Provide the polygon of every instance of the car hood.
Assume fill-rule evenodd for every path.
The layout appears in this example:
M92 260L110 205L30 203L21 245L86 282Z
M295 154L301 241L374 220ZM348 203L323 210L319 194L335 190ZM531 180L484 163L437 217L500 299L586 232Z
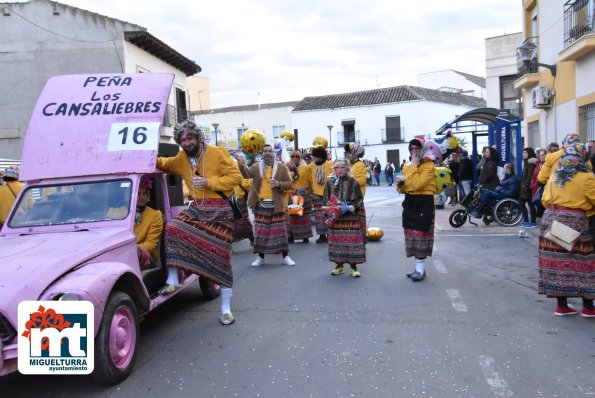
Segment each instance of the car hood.
M15 310L19 303L24 300L37 300L47 287L58 278L76 266L108 251L134 240L134 235L130 230L123 228L111 228L102 230L82 230L82 231L11 236L0 238L0 308L11 311Z

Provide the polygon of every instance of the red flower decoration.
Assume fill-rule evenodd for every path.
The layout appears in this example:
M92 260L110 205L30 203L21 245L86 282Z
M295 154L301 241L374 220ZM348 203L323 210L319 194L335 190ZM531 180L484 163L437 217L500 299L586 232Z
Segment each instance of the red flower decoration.
M70 322L64 320L64 316L62 314L58 314L52 309L47 310L42 306L40 305L37 312L31 314L29 322L27 320L25 327L26 329L21 336L27 337L31 342L31 329L36 328L42 330L49 328L53 328L61 330L71 326ZM42 350L49 348L49 339L43 337L42 344Z

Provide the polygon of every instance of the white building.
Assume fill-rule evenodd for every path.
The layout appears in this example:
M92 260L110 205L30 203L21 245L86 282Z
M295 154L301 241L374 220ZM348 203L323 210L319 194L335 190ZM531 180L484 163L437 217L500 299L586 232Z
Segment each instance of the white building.
M436 71L418 74L417 77L417 85L421 87L456 93L474 96L485 99L486 97L486 80L485 78L450 69L448 70Z
M486 67L487 106L500 109L508 109L514 114L523 118L523 107L521 91L514 87L514 82L517 78L517 65L516 50L523 41L521 32L509 34L485 39Z
M433 137L433 133L446 122L470 110L480 107L485 107L485 100L472 96L412 86L399 86L388 88L316 97L306 97L297 105L292 113L293 127L298 130L299 146L303 148L310 147L315 136L323 136L329 139L333 157L343 157L343 145L349 142L358 142L366 146L366 159L373 160L376 156L383 165L388 161L398 165L403 159L408 157L408 142L416 136ZM330 133L327 126L332 126Z
M515 82L515 87L523 92L525 111L524 129L527 133L528 145L534 147L544 147L549 143L555 141L559 143L568 132L578 132L583 140L595 140L595 0L567 0L562 2L546 0L523 0L522 5L523 36L524 42L519 46L518 71L518 78Z
M0 157L20 159L24 137L30 117L39 93L49 77L62 74L103 73L109 74L145 72L173 73L175 77L161 134L161 141L171 141L172 127L179 119L187 119L187 108L186 77L201 72L199 66L158 39L141 26L49 0L30 0L24 3L0 3L0 74L4 79L0 89Z
M192 112L192 118L204 131L209 133L210 141L231 150L239 149L239 141L243 132L249 129L255 129L261 131L265 136L267 142L272 143L284 130L293 131L292 111L299 101L286 102L226 107L197 112Z

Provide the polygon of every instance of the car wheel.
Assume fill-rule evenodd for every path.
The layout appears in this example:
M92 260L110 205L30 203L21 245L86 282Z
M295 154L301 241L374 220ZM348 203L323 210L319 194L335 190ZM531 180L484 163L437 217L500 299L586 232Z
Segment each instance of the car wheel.
M220 296L221 292L221 286L205 278L199 278L199 284L201 291L202 295L205 299L210 300L214 299Z
M95 340L95 368L93 374L96 381L105 384L115 384L121 382L131 373L136 357L139 328L139 317L135 303L127 293L116 291L109 296L103 315L98 333Z
M452 227L457 228L463 226L466 221L468 216L467 211L462 209L459 209L452 212L449 218L449 223Z

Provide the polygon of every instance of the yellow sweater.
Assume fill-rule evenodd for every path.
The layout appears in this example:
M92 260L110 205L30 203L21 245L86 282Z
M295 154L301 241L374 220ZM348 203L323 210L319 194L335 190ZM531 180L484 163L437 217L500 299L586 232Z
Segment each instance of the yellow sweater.
M319 196L323 196L324 192L324 186L330 174L332 174L333 162L327 160L323 165L324 169L323 173L324 177L324 180L322 184L319 184L316 179L315 172L317 166L313 161L309 166L308 164L309 169L308 178L312 185L312 193Z
M542 202L545 208L552 204L566 207L574 209L581 209L586 211L587 216L595 214L595 176L591 173L579 172L574 175L572 179L564 184L561 189L555 183L551 186L555 179L551 178L548 182L543 191Z
M0 224L5 223L9 213L16 199L15 196L22 190L23 186L22 182L14 181L10 181L5 185L0 185Z
M356 180L359 184L363 195L364 197L366 192L367 174L367 169L363 161L358 161L351 165L351 172Z
M157 250L163 227L162 213L158 210L155 210L147 206L141 214L141 224L134 223L134 233L136 237L136 242L137 246L149 252L154 262L158 256Z
M433 195L436 190L435 174L434 169L434 163L427 161L419 165L415 165L408 162L403 166L402 173L405 180L403 185L397 185L397 189L399 192L414 195Z
M267 166L263 176L261 180L259 196L259 200L268 199L273 199L272 187L270 181L272 177L272 172L273 166Z
M558 167L559 161L563 153L563 148L553 153L547 154L543 165L542 166L538 175L538 181L543 184L547 183L549 178L554 174Z
M225 148L207 144L203 160L199 165L197 172L203 177L207 178L208 184L206 188L193 188L192 179L192 170L190 160L186 154L182 149L174 158L167 158L159 157L157 160L157 168L168 172L172 172L181 175L189 189L189 193L195 200L199 200L203 198L222 198L215 191L221 191L227 196L231 195L234 191L234 187L240 183L242 179L241 173Z
M310 186L309 173L309 169L308 165L304 164L300 164L298 168L298 179L293 181L292 186L292 193L295 193L297 189L306 189Z

